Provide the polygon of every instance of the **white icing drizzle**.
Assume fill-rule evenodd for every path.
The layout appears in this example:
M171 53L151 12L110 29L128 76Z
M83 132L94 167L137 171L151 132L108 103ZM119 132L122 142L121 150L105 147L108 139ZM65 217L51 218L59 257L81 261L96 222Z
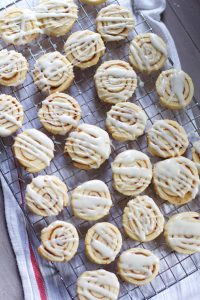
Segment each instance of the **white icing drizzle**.
M195 151L199 156L200 154L200 141L198 141L194 143L193 146L195 150Z
M167 51L166 45L164 44L159 36L153 33L149 33L149 35L151 42L154 47L155 48L162 53L167 57L168 54Z

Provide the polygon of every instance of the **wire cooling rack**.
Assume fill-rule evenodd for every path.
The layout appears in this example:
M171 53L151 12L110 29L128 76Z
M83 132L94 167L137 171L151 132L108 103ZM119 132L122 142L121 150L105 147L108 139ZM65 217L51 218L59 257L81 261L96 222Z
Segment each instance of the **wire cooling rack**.
M166 245L162 235L154 241L146 243L140 243L132 241L124 236L121 223L121 217L128 198L121 195L112 188L112 177L110 165L117 154L127 149L133 148L149 154L147 150L146 138L144 134L133 142L123 143L112 141L113 148L109 161L105 163L97 170L85 171L77 169L72 166L71 160L63 155L63 149L64 139L51 136L55 144L55 157L50 166L40 174L54 174L63 180L69 188L69 192L82 182L96 178L101 179L109 186L114 204L109 215L102 220L111 222L120 228L123 235L123 244L122 251L132 247L142 247L153 251L160 259L160 271L156 279L146 286L138 287L121 282L120 299L149 299L164 290L196 271L200 265L199 254L189 255L182 255L171 251ZM29 73L23 85L13 88L1 87L0 92L14 96L22 103L25 111L25 118L22 130L33 127L47 133L42 127L37 117L37 112L41 102L45 97L36 87L33 82L31 70L36 60L44 53L57 50L62 52L66 38L53 38L42 36L30 45L25 47L7 46L1 41L1 48L14 49L21 52L27 59L30 65ZM152 124L154 120L166 118L177 120L185 129L190 139L190 145L186 156L191 157L191 147L193 142L199 138L200 126L200 107L195 98L185 111L170 111L158 105L158 97L154 89L157 75L145 77L140 75L141 80L146 84L140 84L130 101L136 103L144 109L148 117L147 130ZM32 214L26 209L24 201L24 192L26 186L34 176L25 172L14 159L12 151L13 137L0 139L0 147L1 151L0 158L1 163L0 169L34 233L39 241L41 229L57 219L53 217L42 218ZM77 299L75 287L77 278L84 270L94 270L99 267L91 263L86 259L84 251L84 238L87 231L94 223L76 219L73 215L71 209L67 206L57 218L63 220L71 222L76 226L80 237L80 244L77 255L68 263L47 263L47 267L53 268L55 276L59 276L71 299ZM93 79L96 66L83 71L75 69L75 80L73 86L69 89L68 93L77 99L82 109L82 122L98 125L103 128L106 114L110 106L100 102L97 96ZM106 53L100 62L111 59L119 59L128 60L128 46L131 39L139 33L152 31L147 21L140 12L136 12L137 24L132 35L126 41L109 43L106 46ZM88 29L95 30L95 19L98 11L103 5L97 7L93 6L87 6L77 1L79 8L79 18L72 30L73 31ZM200 199L196 199L185 205L178 207L162 201L156 197L151 186L144 192L155 199L166 219L175 213L185 211L200 211ZM1 4L1 10L13 5L24 7L30 7L36 4L35 2L17 0L11 3L5 1L5 5ZM112 263L104 268L116 273L116 264ZM114 0L109 0L106 4L118 3ZM168 65L172 67L173 63L169 57ZM157 160L150 156L153 163Z

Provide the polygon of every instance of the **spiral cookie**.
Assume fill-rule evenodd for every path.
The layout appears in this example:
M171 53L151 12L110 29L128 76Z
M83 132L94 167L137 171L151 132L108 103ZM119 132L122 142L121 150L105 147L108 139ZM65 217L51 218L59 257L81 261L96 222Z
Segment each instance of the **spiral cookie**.
M163 230L164 222L164 218L158 207L151 197L145 195L143 196L138 196L132 200L130 200L124 210L122 223L125 231L130 238L137 241L144 242L150 241L155 239L159 235L160 235Z
M23 107L15 98L9 95L1 94L0 97L0 136L2 137L6 137L17 131L17 129L21 127L22 125L23 120L24 116Z
M5 86L17 86L21 84L22 84L26 77L28 69L28 63L26 59L22 54L17 52L13 50L8 51L7 49L4 49L0 51L0 84L1 84Z
M200 252L200 217L199 213L195 212L183 212L174 215L170 218L168 222L165 226L165 230L164 234L167 242L170 247L174 250L180 253L187 254L192 254L196 252Z
M100 58L104 53L105 51L105 47L103 41L98 33L93 32L89 30L85 30L83 31L77 31L70 35L66 42L64 46L64 49L66 57L72 64L73 65L82 69L84 69L92 66L97 64Z
M41 244L38 249L39 254L44 258L50 261L60 262L67 261L71 260L73 258L77 251L79 243L79 239L77 231L75 227L70 223L62 221L57 220L41 231Z
M74 166L86 170L99 168L104 161L109 158L111 151L110 140L107 132L100 128L94 125L86 124L82 124L77 127L76 131L71 132L67 138L64 151L69 154L73 162Z
M31 183L27 185L25 199L26 197L26 203L29 209L35 214L43 216L47 216L58 215L68 203L68 196L67 192L68 190L66 186L58 177L45 175L46 176L39 176L33 179Z
M37 60L33 71L33 75L34 81L37 86L41 91L49 93L49 94L66 90L71 84L74 78L73 68L70 62L60 53L56 51L55 52L47 53L43 55Z
M104 41L108 42L109 41L117 41L125 39L128 35L129 31L134 28L135 22L131 13L125 8L119 5L111 4L101 9L98 14L97 17L96 21L97 25L97 30L101 35Z
M159 260L151 251L141 248L132 248L128 250L123 252L120 256L118 260L118 272L121 278L125 281L132 284L138 285L142 285L146 284L150 282L157 276L159 269Z
M57 92L50 95L42 102L42 106L38 112L38 116L45 129L54 134L64 135L72 129L72 128L77 126L79 121L81 117L81 110L79 105L77 101L72 97L66 94Z
M91 271L87 271L83 273L79 277L77 281L77 291L78 299L81 300L97 300L101 299L112 300L117 300L118 298L120 286L117 278L115 274L112 273L102 269L97 269L99 270Z
M77 20L78 16L77 12L78 12L77 6L74 2L73 0L64 1L62 0L41 0L36 8L36 16L39 22L40 29L46 34L52 36L62 36L66 34L72 27L76 20Z
M125 195L130 196L136 196L144 191L148 187L151 182L152 176L152 168L151 163L147 155L139 151L135 150L127 150L117 155L117 156L112 164L114 187L117 191Z
M193 144L192 151L192 158L194 162L195 163L199 173L200 175L200 140L198 141Z
M123 102L119 103L115 104L117 105L112 106L111 110L107 113L106 124L106 126L108 130L111 134L113 138L119 141L125 141L134 140L138 137L142 135L144 132L147 119L145 112L138 106L132 103L128 102Z
M121 248L122 244L122 239L121 234L117 227L110 223L106 222L101 222L103 223L98 223L91 227L88 231L86 235L85 241L86 251L87 257L93 262L99 264L108 264L115 260L115 259Z
M15 156L19 162L28 172L33 173L38 172L50 165L50 161L54 158L54 145L50 138L48 138L45 134L38 130L34 129L28 129L17 135L14 142L13 149Z
M194 88L192 80L190 76L183 71L182 70L172 69L168 69L170 70L163 71L159 76L156 82L156 90L160 98L160 104L170 109L182 109L188 105L192 100L192 98L194 94Z
M167 57L167 47L165 43L160 37L153 33L146 33L138 35L132 40L132 41L130 45L129 55L129 59L133 67L137 70L144 73L151 73L156 71L162 68L166 61Z
M184 128L175 121L171 120L159 120L155 122L154 123L152 127L148 132L147 134L148 148L151 154L159 157L166 158L178 156L183 155L186 150L188 146L189 143L186 132L185 132Z
M131 68L130 64L124 61L120 60L113 60L105 62L98 68L94 77L97 91L99 97L102 101L107 103L114 104L121 102L127 101L133 94L137 86L137 77L135 71Z
M172 158L156 163L153 172L153 181L155 190L159 196L163 199L168 201L173 204L180 205L188 202L195 198L197 194L198 190L199 179L198 175L198 171L194 163L190 160L184 157L180 156L181 157Z
M10 44L19 45L23 45L31 42L38 37L38 35L40 31L37 20L34 13L31 10L22 8L21 8L14 7L6 9L0 17L0 34L5 43Z

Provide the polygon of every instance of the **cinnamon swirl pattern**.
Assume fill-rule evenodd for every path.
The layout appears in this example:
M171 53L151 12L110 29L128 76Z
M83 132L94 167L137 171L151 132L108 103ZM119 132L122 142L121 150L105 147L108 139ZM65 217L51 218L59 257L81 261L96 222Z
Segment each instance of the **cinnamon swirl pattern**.
M198 171L200 175L200 140L198 141L197 141L193 144L192 151L192 158L198 170Z
M170 70L163 71L159 76L156 82L156 89L158 94L160 98L160 104L170 109L182 109L188 105L192 100L193 94L194 96L194 88L192 80L190 76L183 71L181 70L174 69L170 69Z
M84 183L78 186L72 193L72 208L75 216L81 219L86 220L97 220L103 217L108 214L112 204L111 196L107 186L103 181L97 180L92 180Z
M122 239L121 234L118 229L117 227L110 223L106 222L101 222L103 223L98 223L91 227L88 231L86 235L85 241L86 251L87 257L93 262L97 264L108 264L115 260L115 259L121 248L122 244Z
M146 33L138 35L137 35L132 41L130 45L129 55L129 59L133 67L137 70L144 73L151 73L157 71L163 67L166 61L167 57L167 47L165 43L160 37L153 33Z
M22 125L23 120L24 116L23 107L15 98L9 95L1 94L0 97L0 137L6 137L17 131L17 129L21 127Z
M33 71L33 75L34 81L38 88L42 91L50 94L56 92L60 92L66 90L71 84L74 78L73 68L70 62L59 52L55 51L56 52L47 53L43 55L37 60Z
M188 146L189 143L186 132L185 132L184 128L175 121L171 120L157 120L159 121L155 121L151 129L149 130L147 134L148 148L151 154L159 157L166 158L178 156L183 155L186 150Z
M164 233L166 240L168 244L174 251L185 254L192 254L198 252L200 252L200 217L199 213L195 212L185 212L177 214L176 214L171 217L165 227L165 233Z
M77 101L72 97L66 94L57 92L52 94L42 101L42 106L38 112L38 116L45 129L54 134L64 135L72 129L72 128L77 127L79 121L81 117L81 110L79 105Z
M112 300L117 300L118 298L120 286L117 278L115 274L112 273L102 269L97 269L99 270L91 271L86 271L80 275L77 281L77 291L78 299L81 300L97 300L101 299Z
M22 54L17 52L13 50L8 51L7 49L4 49L0 51L0 84L4 85L5 86L17 86L21 84L22 84L26 77L28 69L28 63L26 59Z
M97 17L96 21L97 25L97 30L101 35L104 41L108 42L109 41L117 41L125 39L128 35L129 31L133 29L135 24L135 20L133 18L132 14L125 8L119 5L111 4L101 9L98 14Z
M38 130L34 129L28 129L24 131L16 136L15 141L13 147L14 154L19 162L28 172L33 173L38 172L50 165L50 162L54 156L54 145L50 138L48 138L45 134Z
M106 0L80 0L81 2L91 5L96 5L106 2Z
M94 125L86 124L82 124L77 127L76 131L71 132L65 143L65 147L64 151L69 154L73 162L74 166L82 169L86 169L86 170L99 168L102 163L109 158L111 151L110 140L107 132L100 128Z
M164 218L158 207L151 197L145 195L143 196L138 196L132 200L130 200L124 210L122 223L125 231L130 238L137 241L144 242L150 241L155 239L159 235L160 235L163 230L164 224Z
M113 138L119 141L129 141L134 140L138 137L142 135L144 132L147 120L147 117L144 111L138 106L132 103L128 102L122 102L120 103L115 104L117 105L112 106L111 110L107 113L106 124L106 126L108 130L111 134Z
M156 163L153 172L153 181L155 190L159 196L163 199L168 201L173 204L180 205L188 202L195 198L197 194L199 181L198 171L194 163L190 160L184 157L180 156L181 157L172 158Z
M26 204L31 211L36 214L42 216L49 216L58 215L68 203L68 193L67 195L68 190L65 184L57 177L52 175L50 176L46 175L44 176L38 176L33 179L30 184L27 185L25 197L26 199Z
M100 58L104 53L105 51L105 47L102 39L101 38L100 34L93 32L89 30L86 30L82 31L77 31L70 35L66 42L64 46L65 55L67 59L71 62L71 64L82 69L84 69L92 66L97 64Z
M41 231L41 244L38 249L39 254L44 258L50 261L59 262L68 261L72 259L76 253L78 248L79 242L79 237L76 228L70 223L62 221L57 220Z
M153 280L157 275L159 270L159 260L151 251L141 248L132 248L128 250L123 252L120 256L118 262L118 272L121 278L127 282L133 284L138 285L142 285L147 284Z
M102 101L107 103L114 104L121 102L127 101L133 94L137 86L137 77L135 72L132 68L129 63L121 60L112 60L105 62L98 68L94 77L97 91L99 97Z
M144 191L148 187L151 182L152 176L152 168L151 163L147 155L139 151L135 150L127 150L117 155L117 156L112 164L114 187L117 191L125 195L130 196L136 196Z

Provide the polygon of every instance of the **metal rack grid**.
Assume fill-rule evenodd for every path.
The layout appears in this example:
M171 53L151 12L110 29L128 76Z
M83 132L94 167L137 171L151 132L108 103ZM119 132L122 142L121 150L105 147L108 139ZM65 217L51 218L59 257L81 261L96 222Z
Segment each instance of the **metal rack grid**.
M114 204L108 217L102 219L113 223L119 227L122 232L121 219L123 209L130 197L125 197L116 192L112 186L110 163L119 152L132 148L148 153L145 134L133 142L123 143L112 141L113 149L109 161L105 163L97 170L85 171L74 168L69 158L63 156L63 147L64 139L51 136L55 144L55 157L50 166L40 174L52 174L61 178L69 186L69 192L82 182L96 178L103 180L109 186ZM124 237L122 250L137 246L152 250L160 259L160 271L156 279L151 283L142 287L137 287L120 281L121 285L120 299L148 299L193 273L200 267L199 254L189 255L182 255L169 250L166 245L162 235L154 241L146 243L140 243L132 241L128 238ZM42 127L37 117L37 113L40 103L45 97L35 86L32 79L31 70L36 60L44 53L57 50L62 52L66 38L53 38L42 36L29 46L23 47L6 46L2 41L2 48L14 49L21 52L29 61L30 69L26 80L22 86L12 88L6 87L1 87L0 92L12 95L20 100L25 110L25 117L23 129L34 127L47 133ZM185 111L170 111L158 105L158 97L154 91L156 75L149 77L145 77L140 74L141 79L145 82L144 87L139 86L135 94L130 100L139 105L144 109L148 117L147 130L156 119L168 118L176 120L184 127L190 138L190 146L186 155L191 158L191 144L199 137L200 127L200 107L195 98ZM41 229L56 219L52 217L41 218L32 214L26 209L24 201L24 193L26 184L30 182L33 175L27 173L21 168L13 157L12 151L13 137L0 139L0 157L1 163L0 170L9 185L33 232L39 238ZM68 207L56 218L71 222L77 227L80 238L80 244L77 255L68 263L48 263L49 267L53 268L55 276L59 276L72 300L76 299L75 286L77 277L85 270L96 269L97 265L92 264L86 259L84 251L84 235L94 222L88 222L76 219L73 215L71 209ZM93 78L97 66L82 71L75 70L75 80L73 86L69 89L68 93L77 99L82 109L82 121L88 123L97 125L104 128L105 114L111 107L100 102L96 94ZM106 44L106 53L99 64L103 61L116 58L127 60L128 54L128 45L133 36L140 33L153 31L141 12L136 12L137 24L133 33L125 42L112 43ZM200 211L200 201L196 199L185 205L178 207L160 200L154 193L151 185L145 192L155 199L166 219L175 213L183 211ZM73 31L88 29L95 30L95 18L98 11L103 5L96 7L89 7L77 1L79 8L79 18L72 30ZM29 0L18 0L11 4L22 7L29 7L33 5ZM116 264L112 263L104 268L116 273ZM117 0L109 0L106 4L117 3ZM173 63L169 58L168 64L172 67ZM153 163L157 160L150 156Z

